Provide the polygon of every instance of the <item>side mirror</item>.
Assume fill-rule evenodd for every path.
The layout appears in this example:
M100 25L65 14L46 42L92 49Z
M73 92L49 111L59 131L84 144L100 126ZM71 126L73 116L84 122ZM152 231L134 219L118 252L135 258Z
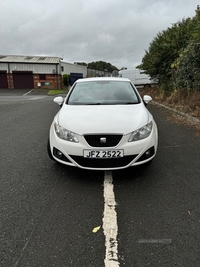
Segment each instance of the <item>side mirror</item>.
M57 97L52 100L59 105L62 106L63 102L64 102L64 98L60 96Z
M143 98L143 100L146 105L151 101L152 101L152 100L151 96L147 95L144 95Z

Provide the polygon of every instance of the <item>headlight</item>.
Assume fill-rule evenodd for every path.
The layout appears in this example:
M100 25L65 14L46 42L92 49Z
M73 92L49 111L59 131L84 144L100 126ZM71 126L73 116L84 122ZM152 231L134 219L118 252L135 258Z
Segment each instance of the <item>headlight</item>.
M67 141L74 142L78 143L79 142L74 133L64 128L57 123L55 122L54 124L54 128L56 133L58 137L62 139Z
M152 121L148 123L148 124L141 128L133 132L130 137L128 141L130 142L135 141L136 141L147 138L150 134L152 130L153 126L153 122Z

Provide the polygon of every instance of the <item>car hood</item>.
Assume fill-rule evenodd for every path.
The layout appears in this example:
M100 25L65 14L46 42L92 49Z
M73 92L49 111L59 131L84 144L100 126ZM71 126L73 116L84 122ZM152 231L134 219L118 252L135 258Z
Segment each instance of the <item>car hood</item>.
M72 105L63 105L63 106L57 115L57 119L59 124L66 129L81 135L89 133L106 133L127 134L147 124L149 120L150 113L148 111L145 107L143 103L132 105L86 105L82 106Z

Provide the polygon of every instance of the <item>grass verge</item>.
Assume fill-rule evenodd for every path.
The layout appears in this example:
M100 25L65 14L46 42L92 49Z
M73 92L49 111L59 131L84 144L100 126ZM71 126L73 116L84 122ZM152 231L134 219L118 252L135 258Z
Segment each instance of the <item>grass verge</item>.
M48 95L52 95L63 94L67 94L67 90L50 90L48 93Z
M141 90L140 91L141 95L147 94L151 96L153 100L157 102L168 106L179 111L200 119L200 91L197 91L189 92L186 90L175 90L169 94L167 94L163 91L156 87L151 87L153 88L145 88Z
M200 91L189 92L185 90L176 90L167 95L163 91L156 87L151 87L153 88L146 88L139 90L139 91L141 95L142 96L146 94L151 96L155 102L162 104L176 110L189 115L199 120L200 120ZM172 122L183 125L193 128L197 136L200 137L200 125L199 121L195 122L192 120L188 118L177 113L171 113L171 114L167 119Z

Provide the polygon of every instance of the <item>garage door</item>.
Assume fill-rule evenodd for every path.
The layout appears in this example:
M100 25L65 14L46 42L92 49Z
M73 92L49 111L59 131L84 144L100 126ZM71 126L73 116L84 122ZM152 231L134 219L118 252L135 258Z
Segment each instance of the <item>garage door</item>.
M6 71L0 71L0 89L3 89L8 88L7 75Z
M34 87L33 79L33 75L32 71L13 71L13 76L14 88L17 89L33 89Z

